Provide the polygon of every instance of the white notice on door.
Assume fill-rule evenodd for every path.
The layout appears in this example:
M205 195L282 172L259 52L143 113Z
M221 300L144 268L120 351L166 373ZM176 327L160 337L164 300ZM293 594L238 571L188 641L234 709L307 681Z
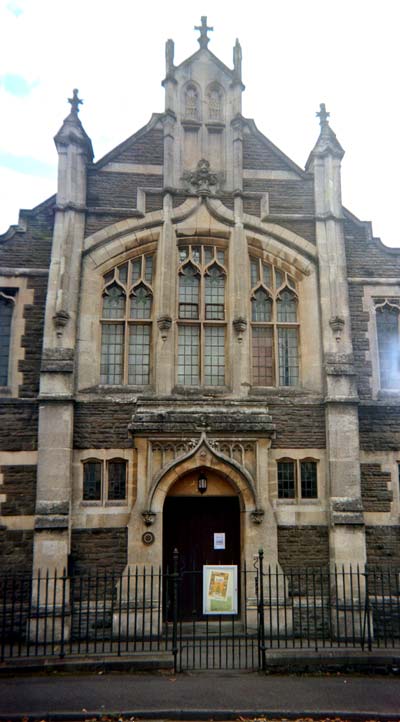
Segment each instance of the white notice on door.
M214 533L214 550L225 550L225 533Z

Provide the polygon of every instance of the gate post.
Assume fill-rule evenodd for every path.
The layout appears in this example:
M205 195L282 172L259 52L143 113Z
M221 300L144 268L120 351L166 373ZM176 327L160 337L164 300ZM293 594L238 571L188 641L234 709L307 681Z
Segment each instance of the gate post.
M175 548L173 552L173 571L172 575L173 587L172 593L173 617L172 646L172 650L174 661L174 672L177 673L178 635L178 595L179 573L179 551Z
M265 624L264 611L265 613L264 604L264 590L263 579L264 575L263 570L263 561L264 553L261 547L258 554L259 563L258 570L258 628L259 658L261 656L261 667L262 671L266 671L265 641Z

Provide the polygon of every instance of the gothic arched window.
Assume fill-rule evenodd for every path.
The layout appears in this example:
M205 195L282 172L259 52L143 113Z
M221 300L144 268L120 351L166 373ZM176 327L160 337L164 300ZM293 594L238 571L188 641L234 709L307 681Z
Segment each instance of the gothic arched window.
M210 87L207 94L208 106L208 117L210 121L223 121L223 90L217 83L213 83Z
M295 281L290 275L259 258L251 258L250 263L252 292L251 297L252 343L252 378L254 386L294 386L299 383L298 322L298 304Z
M11 289L10 293L7 289L3 291L0 289L0 386L7 386L9 383L9 370L10 356L11 338L12 322L15 300L11 294L15 289Z
M396 299L386 299L381 302L376 302L375 306L378 347L379 362L380 384L382 389L393 390L400 389L400 301Z
M226 333L225 314L225 283L226 279L225 260L225 251L213 246L202 246L191 245L180 247L179 282L178 335L178 384L189 386L205 385L210 386L221 386L225 384L225 337Z
M152 255L143 255L112 270L104 276L102 315L102 337L100 379L100 384L121 385L119 384L146 385L150 384L150 369L152 306L153 297L152 288L154 259Z
M186 86L184 95L185 105L185 119L190 120L199 120L200 114L199 92L197 88L193 83L190 83Z

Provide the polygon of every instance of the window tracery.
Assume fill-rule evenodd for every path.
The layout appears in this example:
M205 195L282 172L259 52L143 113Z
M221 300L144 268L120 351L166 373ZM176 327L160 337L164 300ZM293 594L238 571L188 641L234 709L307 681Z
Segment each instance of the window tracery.
M298 336L299 332L297 287L295 279L287 273L260 259L251 257L250 262L251 284L252 353L252 374L253 384L257 386L296 386L299 382L299 359Z
M209 89L207 94L208 104L208 117L210 121L223 121L223 91L221 87L217 84L213 84Z
M179 282L178 335L178 385L195 386L202 384L212 386L221 386L225 384L225 284L226 280L225 251L213 246L188 245L179 248L179 266L178 270Z
M102 312L102 333L100 379L101 384L117 385L122 384L149 385L150 379L151 329L153 298L152 288L154 269L154 256L145 254L115 268L104 276Z

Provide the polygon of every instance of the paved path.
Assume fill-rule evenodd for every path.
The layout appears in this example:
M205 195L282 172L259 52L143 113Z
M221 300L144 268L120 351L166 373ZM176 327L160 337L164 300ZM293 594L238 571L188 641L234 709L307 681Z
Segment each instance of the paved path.
M255 716L263 714L295 714L304 717L307 713L328 716L355 714L365 715L365 719L382 719L384 714L400 720L400 679L395 677L307 676L265 676L255 673L240 674L219 672L215 674L207 672L198 674L164 675L111 673L107 674L68 675L4 678L0 680L0 720L20 719L24 713L40 719L51 713L51 719L68 719L68 715L82 715L83 719L95 713L119 713L150 718L206 719L214 715L221 719L236 716Z

